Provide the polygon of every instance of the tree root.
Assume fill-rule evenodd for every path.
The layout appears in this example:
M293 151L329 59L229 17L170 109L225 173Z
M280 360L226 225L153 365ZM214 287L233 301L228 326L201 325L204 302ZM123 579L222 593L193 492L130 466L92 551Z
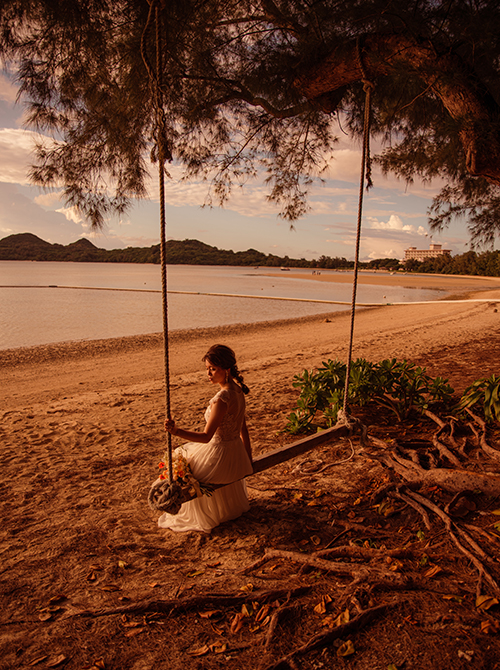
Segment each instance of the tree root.
M431 531L432 527L428 514L426 510L416 501L412 498L400 492L393 492L389 493L389 497L396 498L401 500L405 502L417 511L422 517L427 530Z
M280 622L289 617L297 613L299 609L297 605L282 605L272 616L269 625L264 644L264 647L267 651L271 645L276 632L276 629Z
M467 413L471 416L475 423L479 425L480 431L476 433L480 447L485 454L493 460L500 461L500 452L496 449L489 445L486 439L486 425L485 421L470 411L470 409L466 408Z
M490 496L497 498L500 494L500 474L491 472L487 473L464 469L458 458L437 438L448 426L428 410L425 414L437 423L439 429L433 440L434 447L438 449L440 456L459 468L439 468L424 469L412 453L408 459L388 446L384 441L371 436L364 446L370 455L398 475L411 489L407 488L404 492L392 486L383 488L386 496L401 500L415 509L422 518L427 529L431 531L432 525L427 510L431 510L443 521L448 535L460 553L472 563L478 572L478 592L480 592L484 581L498 598L500 595L500 587L489 568L496 566L495 561L484 551L470 534L451 519L448 513L459 498L465 496L468 491L477 489ZM457 494L447 506L445 511L427 498L414 491L416 486L435 487ZM500 459L500 453L489 445L486 440L486 423L468 410L469 414L479 427L479 431L474 430L483 453L496 460ZM480 535L487 535L484 530L475 528ZM461 444L461 455L465 454L465 446ZM373 447L379 448L374 454ZM452 443L457 446L455 439Z
M80 617L97 617L128 614L164 613L170 615L195 609L215 609L221 607L238 607L247 602L256 602L263 603L284 598L288 600L292 597L303 595L309 591L310 587L299 587L292 589L261 590L248 593L234 595L230 594L211 594L199 595L183 598L164 600L151 600L128 604L118 607L93 611L83 610L68 612L61 618Z
M414 462L399 455L380 439L370 437L372 444L384 450L377 453L370 450L370 457L374 458L399 475L405 482L430 487L436 486L453 493L459 493L465 490L477 489L490 496L500 496L500 475L496 473L484 473L461 469L436 468L427 470Z
M320 557L326 556L356 558L367 560L372 560L386 557L395 558L411 558L415 556L415 552L409 548L383 549L368 547L362 547L354 545L345 545L333 548L326 548L322 550L318 550L314 555Z
M442 459L446 459L450 463L458 468L462 468L462 463L445 444L438 439L437 435L433 435L433 443L440 455Z
M475 525L471 524L465 524L463 525L471 531L476 533L482 536L486 541L490 543L494 542L500 545L500 538L496 535L489 533L483 529Z
M354 563L340 562L334 562L310 555L287 551L271 549L267 549L265 554L271 558L282 558L328 572L332 572L339 576L349 577L354 578L349 587L356 585L361 582L372 582L387 588L395 590L410 589L423 585L423 580L418 576L411 573L402 574L397 572ZM384 556L381 552L380 557Z
M337 640L360 630L378 617L382 616L389 607L393 607L394 605L384 604L366 610L350 621L337 627L336 629L315 635L306 643L289 654L275 662L265 667L265 670L283 670L296 667L295 660L299 657L303 656L312 651L326 646Z
M473 539L471 536L462 529L455 527L456 533L454 532L452 520L447 514L431 501L424 497L412 491L407 494L422 505L429 508L441 518L445 525L450 537L459 551L467 557L474 565L478 571L479 575L487 581L497 597L500 597L500 587L492 575L486 569L481 561L476 554L479 554L482 560L489 563L493 563L493 559L485 554L485 553ZM468 550L458 539L457 535L460 535L476 553L475 554Z

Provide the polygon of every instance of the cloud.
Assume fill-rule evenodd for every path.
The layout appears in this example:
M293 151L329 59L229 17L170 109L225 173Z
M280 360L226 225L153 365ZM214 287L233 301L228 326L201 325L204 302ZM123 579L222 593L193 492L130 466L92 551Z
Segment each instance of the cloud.
M389 248L389 249L381 247L381 251L372 251L368 256L369 259L375 260L381 258L401 258L401 253L393 248Z
M279 211L278 206L267 199L268 189L256 180L250 180L242 186L237 184L233 186L230 196L224 204L224 209L246 217L266 218L270 216L277 216ZM180 166L167 166L172 178L165 181L165 197L167 205L173 207L205 207L209 202L211 185L209 180L205 181L201 179L182 180L183 168ZM159 202L159 187L153 177L148 184L149 199L155 202ZM213 206L218 207L218 201L214 198Z
M399 238L393 238L390 236L373 237L368 235L362 239L361 243L360 256L362 260L367 260L381 258L395 258L402 259L406 248L411 245L411 241L404 241Z
M7 235L18 233L30 232L49 242L55 242L65 244L72 242L81 235L82 228L59 213L52 211L48 211L33 201L30 190L14 184L0 182L0 231Z
M82 224L83 220L78 210L74 207L70 207L66 208L62 208L55 210L59 213L64 215L68 221L72 221L77 224Z
M4 74L0 72L0 100L3 100L13 105L16 101L18 90L16 86L12 83L11 79Z
M361 153L359 149L347 148L339 148L333 152L328 162L329 164L324 176L329 179L348 181L359 181L361 169L360 163L361 157Z
M35 197L33 199L35 203L43 207L51 208L60 204L61 200L61 191L51 191L51 192L38 195Z
M371 229L376 230L395 231L407 233L415 233L419 235L423 235L426 234L424 229L421 225L417 230L414 226L408 224L404 224L400 216L392 214L387 221L380 221L374 217L368 217Z
M9 128L2 128L0 131L0 182L15 183L25 185L29 184L28 173L32 152L38 135L32 132L19 129Z

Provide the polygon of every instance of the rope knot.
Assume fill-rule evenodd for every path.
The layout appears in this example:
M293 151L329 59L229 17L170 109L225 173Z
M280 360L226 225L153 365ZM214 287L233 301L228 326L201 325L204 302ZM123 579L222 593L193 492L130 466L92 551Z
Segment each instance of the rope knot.
M159 480L152 485L148 496L148 502L152 510L166 512L174 515L178 513L183 503L192 499L188 491L184 488L175 480L171 483L166 480Z

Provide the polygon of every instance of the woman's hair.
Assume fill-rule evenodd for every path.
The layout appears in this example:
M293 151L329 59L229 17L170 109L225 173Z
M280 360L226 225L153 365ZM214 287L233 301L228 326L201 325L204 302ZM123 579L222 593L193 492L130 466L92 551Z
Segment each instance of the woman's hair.
M249 393L249 389L243 381L243 377L239 371L236 363L236 359L234 351L226 345L217 344L212 346L204 356L202 360L210 363L225 370L229 370L232 377L238 384L246 395Z

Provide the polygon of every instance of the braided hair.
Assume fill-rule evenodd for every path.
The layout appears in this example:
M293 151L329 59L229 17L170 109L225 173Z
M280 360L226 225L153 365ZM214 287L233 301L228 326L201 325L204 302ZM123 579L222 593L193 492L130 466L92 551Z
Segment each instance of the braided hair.
M226 345L217 344L212 346L204 356L202 360L210 363L230 372L231 376L241 388L244 394L249 394L249 389L244 382L243 377L239 371L236 362L236 357L234 351Z

